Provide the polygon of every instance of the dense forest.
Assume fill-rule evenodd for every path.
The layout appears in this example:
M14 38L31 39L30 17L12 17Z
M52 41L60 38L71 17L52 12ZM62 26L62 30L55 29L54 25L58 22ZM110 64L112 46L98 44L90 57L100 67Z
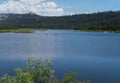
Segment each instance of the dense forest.
M60 17L54 16L50 17L46 16L40 16L33 13L21 14L0 14L0 28L29 28L46 29L68 29L85 30L99 30L116 31L120 31L120 11L107 11L105 12L100 12L88 14L80 14L64 16L58 16Z

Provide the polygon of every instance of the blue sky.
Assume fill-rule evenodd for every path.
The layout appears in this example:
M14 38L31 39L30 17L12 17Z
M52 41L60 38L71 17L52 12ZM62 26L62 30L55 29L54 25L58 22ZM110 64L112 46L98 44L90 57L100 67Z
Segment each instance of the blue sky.
M76 13L87 13L98 12L105 11L114 10L112 11L116 10L120 10L120 0L44 0L43 3L51 2L53 2L49 4L49 8L51 4L52 7L53 5L53 9L47 9L43 12L40 10L41 11L36 13L46 15L49 13L51 14L49 15L61 15L73 13L75 14ZM0 0L0 13L11 12L13 12L13 10L12 10L7 6L11 6L11 4L14 6L17 6L15 5L16 3L15 1L19 2L21 1L25 2L26 1L32 1L30 2L38 1L38 2L40 4L42 3L40 2L39 1L43 1L41 0L37 1L39 0L12 0L15 2L13 2L14 4L10 3L9 4L7 3L3 5L5 6L1 5L1 4L6 1L7 2L12 1L10 0ZM31 9L34 13L35 12L38 10L34 8L37 8L35 6L33 9L33 6L30 10L29 8L29 12ZM20 10L20 6L18 7L17 8L11 7L13 9ZM36 6L40 6L41 5L38 5ZM19 12L23 11L21 10L22 11L17 11ZM3 8L4 6L4 10ZM27 9L26 11L28 11ZM34 12L33 10L34 9ZM25 13L25 10L24 11ZM52 12L49 12L50 11Z
M104 11L113 10L120 10L120 0L52 0L61 5L63 5L64 8L69 11L69 10L76 13L92 12ZM71 8L66 8L69 7Z

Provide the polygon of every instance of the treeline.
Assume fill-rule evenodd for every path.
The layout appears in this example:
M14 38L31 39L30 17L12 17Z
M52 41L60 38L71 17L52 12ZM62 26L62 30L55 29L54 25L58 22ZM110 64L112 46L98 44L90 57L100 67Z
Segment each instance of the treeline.
M30 13L26 14L5 14L9 17L5 19L0 21L0 28L30 28L47 29L69 29L86 30L99 30L116 31L120 31L120 11L107 11L105 12L101 12L89 14L78 14L74 15L66 16L53 17L41 16L34 14Z

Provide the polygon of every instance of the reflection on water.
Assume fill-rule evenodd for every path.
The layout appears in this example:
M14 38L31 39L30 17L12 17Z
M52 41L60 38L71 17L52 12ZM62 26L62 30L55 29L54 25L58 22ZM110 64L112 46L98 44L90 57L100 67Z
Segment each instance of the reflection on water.
M22 33L1 33L0 36L0 66L2 67L0 70L0 74L6 73L7 72L11 74L12 69L18 66L24 66L25 60L27 58L30 56L37 58L41 57L42 58L47 58L51 59L54 63L53 67L56 71L56 75L60 78L66 73L70 71L76 71L80 73L78 77L82 79L87 79L92 81L92 83L111 83L115 82L116 83L120 83L119 79L120 75L120 34L118 33L112 33L92 32L82 32L66 30L48 30L44 31L36 31L36 33L26 33L28 34Z

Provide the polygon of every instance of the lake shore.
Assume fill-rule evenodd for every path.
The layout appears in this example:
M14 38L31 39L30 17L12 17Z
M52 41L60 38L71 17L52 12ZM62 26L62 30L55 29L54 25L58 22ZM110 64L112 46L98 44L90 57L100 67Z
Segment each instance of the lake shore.
M98 32L111 33L120 33L120 31L116 31L104 30L79 30L77 31L84 32Z
M73 30L83 32L99 32L110 33L108 32L113 33L120 33L120 31L116 31L104 30L82 30L68 29L37 29L23 28L8 28L10 29L6 28L0 28L0 33L33 33L37 30L43 31L48 30Z
M32 33L36 30L32 29L25 29L19 28L21 29L0 29L0 33Z

